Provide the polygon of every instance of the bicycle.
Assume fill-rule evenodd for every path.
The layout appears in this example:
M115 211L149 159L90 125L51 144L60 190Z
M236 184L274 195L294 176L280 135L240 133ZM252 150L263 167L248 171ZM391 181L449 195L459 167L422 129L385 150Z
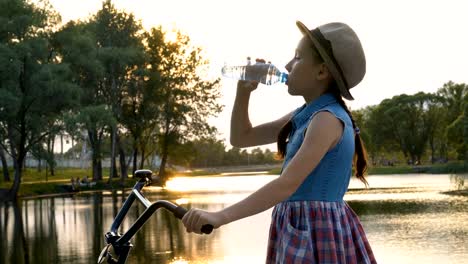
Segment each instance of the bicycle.
M154 174L149 170L137 170L133 176L139 179L132 189L132 190L114 219L109 231L104 235L107 244L101 252L98 258L98 263L104 263L107 259L107 263L120 264L126 263L130 250L133 246L129 241L151 216L160 208L164 208L174 214L174 216L180 219L187 213L187 209L165 200L159 200L153 203L152 203L140 192L143 188L151 183L151 176ZM146 207L145 211L141 214L132 226L123 234L118 233L118 229L135 199L137 199ZM212 225L207 224L202 227L201 231L206 234L210 234L213 229ZM115 257L111 252L113 250Z

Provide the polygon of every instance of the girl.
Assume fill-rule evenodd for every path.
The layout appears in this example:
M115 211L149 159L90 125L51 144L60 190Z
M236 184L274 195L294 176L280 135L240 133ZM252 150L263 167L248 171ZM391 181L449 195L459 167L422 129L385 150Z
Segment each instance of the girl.
M250 93L257 88L258 82L239 81L231 121L231 145L239 147L247 147L278 142L278 152L284 159L281 175L241 201L217 212L208 212L192 208L182 219L187 231L199 233L203 224L210 224L217 228L228 223L259 213L274 206L270 231L266 263L376 263L375 259L358 217L343 199L348 187L354 161L356 176L367 186L364 176L367 166L366 153L357 128L351 115L342 98L353 100L349 90L363 79L366 69L365 56L360 42L354 31L344 23L329 23L310 31L303 23L296 22L304 36L299 43L293 59L285 66L290 75L287 84L289 94L302 96L305 101L304 105L275 121L254 127L249 122L248 107Z

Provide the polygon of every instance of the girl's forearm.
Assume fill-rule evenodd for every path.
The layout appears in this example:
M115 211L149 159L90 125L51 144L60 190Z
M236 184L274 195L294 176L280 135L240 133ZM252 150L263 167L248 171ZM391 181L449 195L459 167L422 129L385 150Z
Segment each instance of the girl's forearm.
M242 143L242 138L244 138L244 134L248 132L252 127L249 117L248 110L250 95L251 92L240 89L238 89L234 103L231 118L230 141L233 146L240 146Z
M262 212L283 201L291 195L297 187L283 178L280 177L270 182L243 200L220 211L223 219L223 224L227 224L234 221Z

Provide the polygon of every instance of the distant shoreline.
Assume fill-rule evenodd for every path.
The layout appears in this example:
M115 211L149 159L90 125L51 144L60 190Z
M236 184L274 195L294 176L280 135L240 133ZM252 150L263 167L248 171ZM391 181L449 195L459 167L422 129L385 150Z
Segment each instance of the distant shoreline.
M45 194L31 195L20 197L20 199L28 200L35 199L45 198L60 197L67 197L67 196L71 197L77 195L82 195L99 192L112 191L129 191L133 188L127 187L120 189L103 189L89 190L74 192L62 192ZM384 191L388 189L393 189L391 190L400 189L412 189L416 187L387 187L389 188L381 187L376 187L374 188L349 188L347 192L366 191L372 192L379 191ZM441 192L439 193L454 196L468 196L468 189L463 189L461 190L454 190Z
M430 174L439 174L462 173L468 173L468 164L461 161L451 162L443 164L423 165L416 165L412 166L408 165L398 166L372 166L368 169L367 174L370 175L403 174L425 173ZM280 174L281 170L281 164L270 164L266 165L236 166L224 167L202 168L195 169L190 172L178 172L177 175L192 176L206 176L232 172L240 173L244 172L267 171L268 174L274 174L272 175Z
M79 191L71 191L70 184L70 177L71 173L65 168L57 170L57 176L51 176L49 181L45 181L41 179L29 179L27 175L23 179L23 184L21 184L19 198L24 199L29 199L54 196L72 195L89 192L100 191L125 190L132 188L137 179L130 178L126 179L122 185L119 179L114 179L110 185L106 179L92 187L81 187ZM215 177L238 176L261 175L279 175L281 170L281 165L277 164L267 164L265 165L237 166L225 167L201 168L183 172L175 171L169 172L172 177ZM463 162L452 162L446 164L411 166L401 166L371 167L367 175L409 174L437 174L468 173L468 165ZM446 192L446 194L455 195L468 195L466 190L456 191ZM86 175L86 172L73 171L72 175ZM7 184L3 183L0 188L8 188Z

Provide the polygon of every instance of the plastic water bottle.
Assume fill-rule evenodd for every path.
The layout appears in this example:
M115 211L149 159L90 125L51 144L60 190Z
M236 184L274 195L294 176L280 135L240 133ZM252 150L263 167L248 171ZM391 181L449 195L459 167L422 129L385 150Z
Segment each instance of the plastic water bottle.
M271 85L279 82L282 83L287 83L288 74L278 69L277 67L270 63L258 63L251 65L248 62L248 65L238 66L233 66L225 65L221 71L223 76L226 77L235 79L240 80L257 81L267 85Z

